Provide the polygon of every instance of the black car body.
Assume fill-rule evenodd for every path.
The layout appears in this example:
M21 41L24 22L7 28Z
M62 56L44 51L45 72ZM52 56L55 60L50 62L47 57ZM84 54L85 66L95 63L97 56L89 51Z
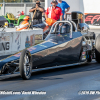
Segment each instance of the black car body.
M23 79L29 79L31 75L31 69L36 70L34 69L49 68L53 68L61 66L66 66L75 65L83 63L90 62L92 58L91 57L91 48L89 48L89 46L92 47L86 43L86 41L85 37L87 36L88 32L88 27L85 23L81 25L79 25L81 27L77 27L78 25L77 25L78 23L73 22L75 21L59 21L55 23L54 23L48 35L44 41L45 42L43 42L39 44L26 49L21 52L20 52L9 57L0 61L0 67L1 75L4 74L12 73L20 71L21 75Z

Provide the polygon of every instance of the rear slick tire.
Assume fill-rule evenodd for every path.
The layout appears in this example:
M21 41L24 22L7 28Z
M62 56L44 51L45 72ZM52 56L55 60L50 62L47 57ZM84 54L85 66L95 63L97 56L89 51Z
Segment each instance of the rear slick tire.
M96 39L95 50L96 61L99 63L100 63L100 34L99 34Z
M24 49L21 54L19 64L19 69L22 79L26 80L30 79L32 70L32 60L30 52L28 50Z

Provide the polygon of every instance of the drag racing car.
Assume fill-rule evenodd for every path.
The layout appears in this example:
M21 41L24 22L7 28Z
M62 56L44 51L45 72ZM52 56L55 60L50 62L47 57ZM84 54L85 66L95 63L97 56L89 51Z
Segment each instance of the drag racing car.
M73 12L73 21L58 21L52 25L51 29L49 33L43 42L41 43L28 48L7 58L0 60L0 75L8 74L12 74L18 72L20 72L22 78L25 79L30 79L32 71L39 69L46 69L64 67L69 66L82 64L84 63L91 62L93 58L96 58L97 61L100 62L99 58L100 56L100 45L99 47L100 34L96 39L96 44L95 41L95 34L93 33L88 32L88 25L82 22L83 20L81 19L83 15L81 12ZM77 17L78 15L78 20L74 20L75 16ZM77 23L80 21L81 21L81 23Z

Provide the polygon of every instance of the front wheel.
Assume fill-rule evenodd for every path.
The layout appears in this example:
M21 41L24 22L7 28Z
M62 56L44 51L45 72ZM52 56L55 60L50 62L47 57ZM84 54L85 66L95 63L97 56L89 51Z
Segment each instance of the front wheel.
M30 79L32 70L32 60L30 52L28 50L24 49L21 54L19 64L19 68L21 76L24 80L26 80Z

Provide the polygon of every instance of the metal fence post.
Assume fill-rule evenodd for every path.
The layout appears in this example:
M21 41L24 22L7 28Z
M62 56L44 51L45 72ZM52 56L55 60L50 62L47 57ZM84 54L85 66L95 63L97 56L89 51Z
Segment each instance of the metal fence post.
M5 4L4 0L3 1L3 17L5 14Z
M24 12L26 16L27 11L26 7L26 3L24 3Z

